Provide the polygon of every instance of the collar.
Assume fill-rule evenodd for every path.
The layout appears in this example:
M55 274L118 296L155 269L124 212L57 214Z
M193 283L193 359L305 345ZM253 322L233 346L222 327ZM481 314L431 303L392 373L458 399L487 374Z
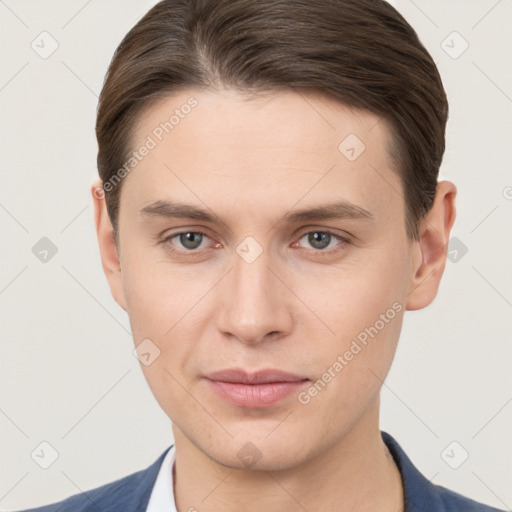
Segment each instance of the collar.
M405 512L443 512L447 510L441 495L441 490L456 496L452 492L433 484L419 472L396 440L388 432L381 431L382 438L393 457L401 475L404 494ZM163 460L151 494L146 512L160 512L164 510L170 512L177 512L174 498L173 485L173 467L175 459L175 448L173 444L167 451ZM476 510L469 507L472 502L461 496L458 498L463 500L468 510ZM491 510L484 507L478 510Z
M156 479L153 488L146 510L146 512L159 512L163 511L170 512L177 512L177 510L174 498L173 483L173 469L175 458L175 445L172 445L168 450L162 462Z

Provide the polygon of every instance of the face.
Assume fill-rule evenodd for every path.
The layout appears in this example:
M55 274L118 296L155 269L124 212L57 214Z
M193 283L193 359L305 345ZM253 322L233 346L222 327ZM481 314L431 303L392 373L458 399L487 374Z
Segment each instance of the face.
M133 150L138 152L137 161L123 181L119 219L120 261L110 238L99 236L103 262L114 297L128 313L143 372L159 404L172 420L174 433L219 463L243 469L248 455L259 460L257 469L283 469L297 466L335 445L378 405L378 393L395 354L404 310L421 308L434 298L439 268L427 289L420 286L428 271L421 268L427 246L407 239L402 184L388 155L387 146L391 141L385 122L372 113L354 110L314 94L276 93L249 100L241 92L187 90L159 102L147 110L136 125ZM96 200L99 234L108 232L104 203Z

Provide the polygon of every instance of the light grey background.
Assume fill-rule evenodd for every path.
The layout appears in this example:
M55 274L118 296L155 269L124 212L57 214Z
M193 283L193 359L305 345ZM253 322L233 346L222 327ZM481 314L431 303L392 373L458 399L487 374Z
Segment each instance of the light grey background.
M151 394L134 355L127 314L113 301L99 259L89 188L96 173L95 109L103 78L114 49L126 32L156 2L147 0L72 1L0 0L0 44L1 171L0 202L1 254L0 285L1 342L0 441L0 510L16 509L48 503L113 480L149 465L172 442L171 423ZM449 261L437 300L425 310L407 313L395 362L382 390L382 429L392 433L427 479L508 511L512 506L512 391L511 372L512 346L512 182L510 145L512 140L511 2L507 0L397 1L393 2L418 33L440 69L450 103L447 149L440 177L454 181L458 188L458 217L452 234L460 240L449 247L456 262ZM44 264L31 250L43 236L49 238L59 251ZM33 40L41 52L51 49L52 40L39 35L45 30L59 43L56 51L45 60L30 47ZM36 463L51 462L51 450L42 441L50 442L59 456L47 470ZM457 469L450 468L461 460L466 450L470 457ZM459 57L466 40L469 46Z

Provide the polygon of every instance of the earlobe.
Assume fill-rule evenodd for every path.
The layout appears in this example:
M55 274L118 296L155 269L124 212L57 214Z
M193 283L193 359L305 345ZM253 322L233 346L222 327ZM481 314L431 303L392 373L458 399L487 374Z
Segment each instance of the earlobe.
M406 301L406 310L416 310L424 308L434 300L437 294L441 278L443 274L446 262L447 248L451 230L455 219L455 199L457 190L454 184L448 181L438 183L433 205L431 209L420 223L419 238L414 244L413 263L413 271L411 277L409 290Z
M94 218L102 265L105 274L112 294L117 303L126 311L126 306L122 281L122 275L120 259L112 225L108 213L101 180L97 178L91 186L91 192L94 208Z

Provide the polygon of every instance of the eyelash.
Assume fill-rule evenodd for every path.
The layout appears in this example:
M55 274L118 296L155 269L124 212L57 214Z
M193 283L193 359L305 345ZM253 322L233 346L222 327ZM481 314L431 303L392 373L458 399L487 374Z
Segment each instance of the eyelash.
M348 237L344 237L329 230L323 229L316 229L301 233L294 244L298 243L304 236L313 233L318 233L327 234L339 240L341 243L334 247L328 250L323 249L308 249L317 255L324 256L329 256L341 250L340 248L351 243ZM211 239L208 234L202 231L194 231L191 230L187 231L182 231L174 233L164 238L160 243L166 245L173 239L187 233L199 234L203 236ZM168 251L184 254L188 256L194 256L200 253L201 249L184 250L167 247Z

